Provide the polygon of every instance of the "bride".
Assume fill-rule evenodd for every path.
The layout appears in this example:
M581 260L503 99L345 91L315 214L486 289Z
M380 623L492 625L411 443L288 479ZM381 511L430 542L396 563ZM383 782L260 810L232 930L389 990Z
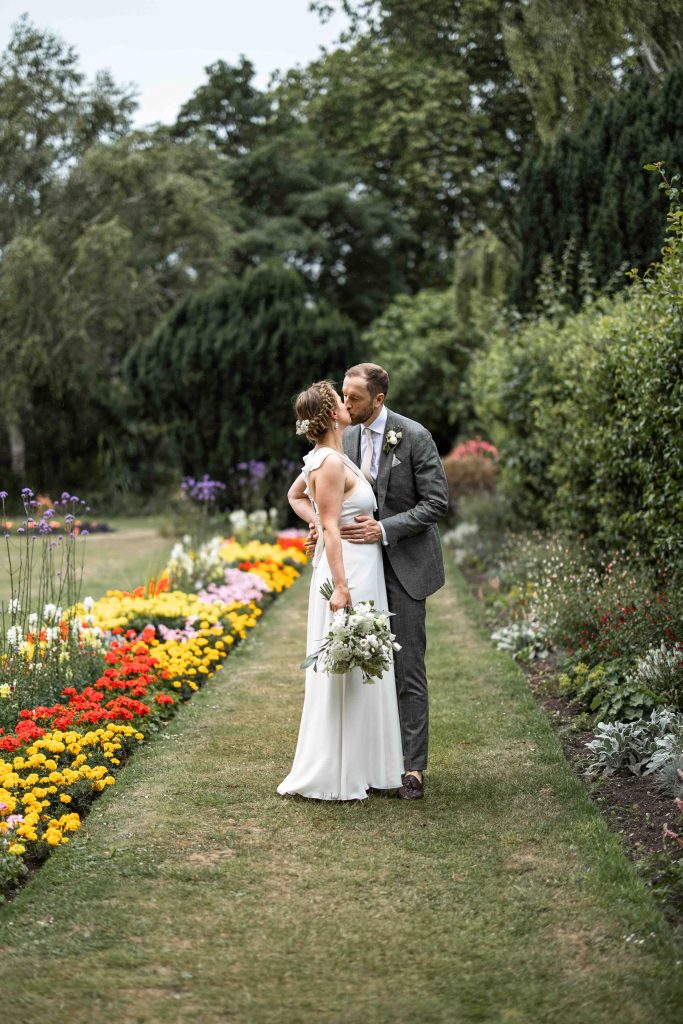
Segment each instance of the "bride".
M309 598L306 654L313 652L329 631L334 611L371 598L379 610L388 610L380 544L353 544L340 538L340 524L352 522L358 514L372 515L377 506L372 486L354 463L343 453L342 434L352 419L331 382L320 381L301 393L296 400L297 430L316 446L304 459L304 468L287 495L292 509L308 524L316 520L318 533ZM278 793L328 800L365 800L368 790L397 789L401 784L403 760L394 667L373 683L364 684L360 668L343 675L330 675L307 668L304 703L292 771L278 787ZM330 578L334 587L329 603L320 595L320 586Z

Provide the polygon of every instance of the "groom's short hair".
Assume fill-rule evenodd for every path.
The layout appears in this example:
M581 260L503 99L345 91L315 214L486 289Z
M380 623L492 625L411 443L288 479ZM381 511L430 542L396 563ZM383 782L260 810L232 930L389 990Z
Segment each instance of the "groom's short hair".
M377 364L367 362L355 365L347 370L345 376L350 377L355 376L359 376L365 379L369 394L373 399L380 393L387 397L389 386L389 376L386 370Z

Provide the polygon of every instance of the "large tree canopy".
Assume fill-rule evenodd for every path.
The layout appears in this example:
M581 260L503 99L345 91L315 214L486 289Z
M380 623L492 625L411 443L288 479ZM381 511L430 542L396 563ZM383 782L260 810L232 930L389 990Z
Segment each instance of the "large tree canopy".
M207 68L207 81L184 106L170 135L175 138L207 140L223 160L223 172L230 182L239 205L239 220L232 251L232 264L237 271L274 258L297 270L317 293L322 294L361 325L369 324L395 293L407 287L398 251L409 229L393 214L389 201L376 189L370 188L348 158L314 132L302 118L291 116L272 97L253 86L254 67L244 59L234 68L221 61Z
M345 5L356 17L345 46L328 54L305 69L287 73L276 93L279 103L307 120L319 137L326 140L358 167L367 183L387 197L399 218L412 229L401 254L411 289L448 280L453 247L462 230L486 224L494 228L504 222L524 146L535 132L527 97L511 71L504 49L500 5L496 0L446 4L445 0L415 0L409 3Z

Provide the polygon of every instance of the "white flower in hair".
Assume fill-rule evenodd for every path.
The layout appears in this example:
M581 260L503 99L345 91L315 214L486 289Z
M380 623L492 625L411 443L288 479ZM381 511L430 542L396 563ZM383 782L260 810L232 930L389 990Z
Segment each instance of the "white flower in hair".
M306 419L304 420L297 420L296 425L296 435L304 435L308 432L310 425L310 420Z

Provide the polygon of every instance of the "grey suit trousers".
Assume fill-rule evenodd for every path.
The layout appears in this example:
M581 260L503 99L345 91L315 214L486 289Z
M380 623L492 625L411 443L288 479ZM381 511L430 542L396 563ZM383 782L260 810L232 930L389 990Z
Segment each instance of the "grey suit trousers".
M428 733L428 688L425 667L426 633L426 601L412 599L397 578L386 553L383 559L389 610L393 613L391 620L391 629L402 646L401 652L396 652L394 662L405 771L415 770L424 771L427 767Z

